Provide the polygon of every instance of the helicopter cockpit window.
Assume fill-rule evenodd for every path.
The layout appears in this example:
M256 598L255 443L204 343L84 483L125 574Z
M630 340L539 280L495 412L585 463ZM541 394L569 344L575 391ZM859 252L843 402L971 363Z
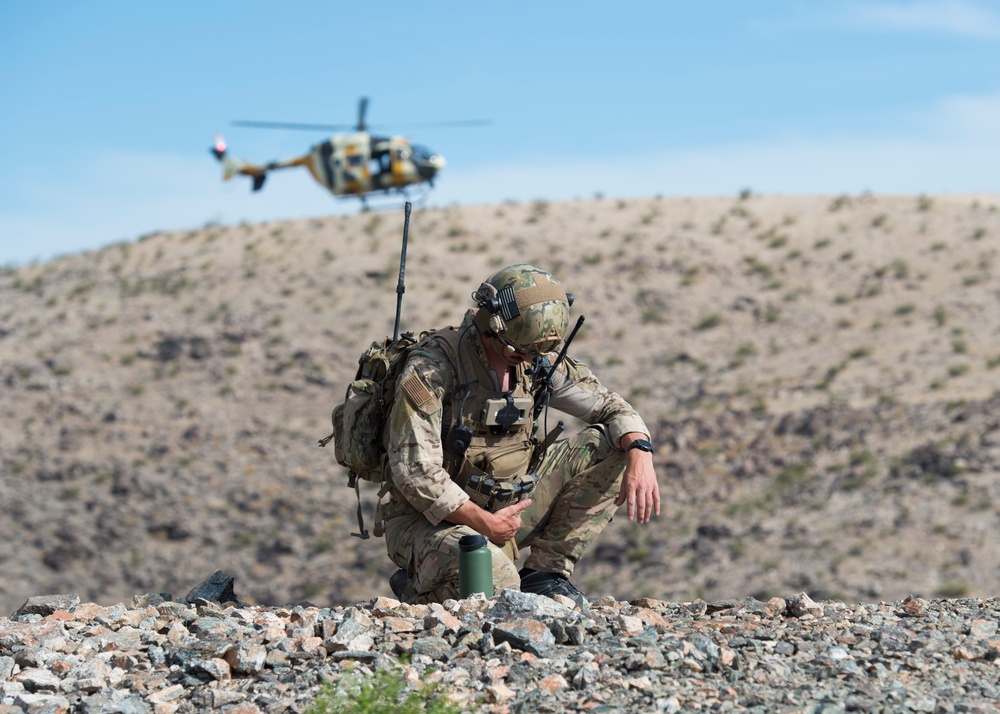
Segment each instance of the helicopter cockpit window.
M353 166L361 166L363 162L363 157L358 154L352 154L347 157L347 161L348 165Z
M414 144L412 147L415 161L421 162L425 162L434 156L434 152L423 146Z

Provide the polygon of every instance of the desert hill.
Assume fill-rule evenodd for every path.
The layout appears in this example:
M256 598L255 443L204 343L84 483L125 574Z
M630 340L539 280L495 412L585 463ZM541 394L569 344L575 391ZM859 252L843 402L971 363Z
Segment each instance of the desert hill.
M682 600L778 596L805 589L815 598L856 600L997 595L1000 589L1000 288L997 277L1000 196L747 196L546 202L417 210L412 214L402 326L409 330L457 323L481 279L508 262L534 261L552 270L576 297L574 312L588 316L572 352L639 408L652 430L664 504L662 516L644 528L617 517L573 578L590 594ZM217 569L235 575L238 595L246 602L348 604L387 594L390 566L381 541L355 539L354 496L329 450L316 447L366 345L392 332L402 221L401 211L158 233L95 251L0 272L0 512L6 533L0 548L0 613L10 613L30 595L71 591L92 602L128 601L136 592L183 592ZM362 493L369 516L376 494Z

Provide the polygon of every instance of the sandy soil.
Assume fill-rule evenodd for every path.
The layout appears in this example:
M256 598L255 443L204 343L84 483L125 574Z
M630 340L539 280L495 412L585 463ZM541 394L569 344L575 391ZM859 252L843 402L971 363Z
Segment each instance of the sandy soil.
M654 432L664 506L660 519L642 529L617 518L575 577L591 593L678 599L786 595L792 590L852 599L944 594L995 595L1000 588L1000 548L997 543L1000 447L1000 310L997 271L1000 196L870 196L661 198L491 205L413 212L402 319L404 330L455 324L470 303L469 294L490 272L510 262L536 262L552 270L576 297L574 312L588 317L572 352L638 407ZM251 602L354 603L388 591L389 565L380 542L352 539L355 504L330 451L315 448L365 346L393 331L402 211L152 234L98 251L0 272L0 426L0 512L9 535L0 546L0 610L11 611L31 595L73 591L94 602L125 600L140 591L183 592L218 568L237 576L237 593Z

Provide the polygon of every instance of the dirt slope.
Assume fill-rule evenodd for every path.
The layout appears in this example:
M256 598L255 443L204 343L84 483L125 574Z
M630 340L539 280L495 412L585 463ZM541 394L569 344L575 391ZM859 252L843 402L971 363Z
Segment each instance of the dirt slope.
M415 211L411 223L402 327L416 329L458 322L478 281L506 263L532 260L552 270L576 296L575 311L588 317L573 350L607 385L634 401L652 428L664 504L662 517L643 529L617 518L574 578L593 595L679 599L780 595L804 589L817 597L858 599L997 594L1000 589L1000 483L1000 292L997 279L1000 196L735 197L516 204ZM183 592L218 568L235 575L238 595L247 602L349 604L387 593L390 568L380 541L354 539L354 502L330 451L316 446L365 346L393 330L402 211L147 235L133 242L0 273L0 514L7 536L0 545L0 612L10 612L31 595L73 591L94 602L125 601L137 592Z

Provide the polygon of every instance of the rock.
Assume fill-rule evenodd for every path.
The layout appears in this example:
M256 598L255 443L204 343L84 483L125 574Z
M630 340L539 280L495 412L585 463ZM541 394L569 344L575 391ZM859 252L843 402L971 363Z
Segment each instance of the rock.
M997 620L992 620L976 619L972 621L969 630L969 638L977 640L989 640L997 634L998 628L998 624Z
M508 622L501 622L495 625L492 632L495 640L499 642L507 642L513 647L537 655L542 655L548 651L549 646L555 645L554 635L544 623L533 619L518 619Z
M427 657L434 662L443 659L451 649L450 643L443 638L430 636L421 638L414 643L412 651L414 655L422 655Z
M29 615L39 615L43 617L50 615L57 611L71 611L81 602L78 594L60 594L54 595L37 596L30 598L23 604L9 617L13 620L19 620Z
M220 571L215 571L209 578L193 587L183 599L184 602L193 603L199 599L218 603L239 602L234 590L235 578Z
M573 609L546 596L507 589L503 589L487 612L487 617L493 619L505 619L516 615L535 618L561 618L578 619L581 615Z
M911 595L906 597L903 601L903 611L907 616L914 617L923 617L926 612L928 604L927 601L921 598L916 598Z
M306 711L323 682L388 670L411 692L432 684L469 711L492 706L498 711L730 711L736 705L750 711L937 711L944 690L970 712L991 712L1000 693L995 674L1000 648L995 625L1000 619L1000 599L927 602L921 619L906 612L909 602L860 604L826 603L824 617L809 614L817 605L802 594L788 600L805 617L772 618L749 600L716 603L594 602L588 617L557 604L507 596L500 610L494 601L457 619L463 602L418 607L374 601L353 607L222 607L202 599L195 605L161 603L153 608L80 604L72 619L22 620L0 619L0 714L10 711L180 714L197 711L255 714L273 711ZM822 698L810 699L804 694L818 691ZM493 618L487 611L512 613ZM152 604L134 597L136 606Z
M786 599L786 613L792 617L800 618L808 616L818 618L823 616L823 608L812 600L805 592L801 592Z

